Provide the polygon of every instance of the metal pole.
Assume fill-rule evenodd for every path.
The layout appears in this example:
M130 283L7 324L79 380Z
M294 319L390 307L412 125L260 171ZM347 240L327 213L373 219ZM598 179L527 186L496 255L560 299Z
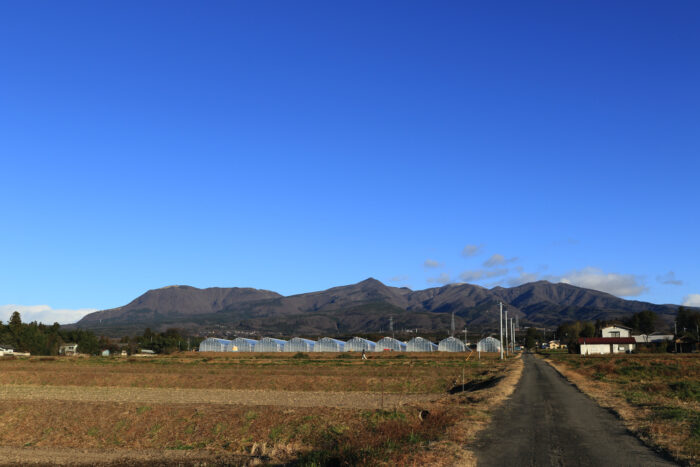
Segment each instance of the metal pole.
M500 358L502 361L504 357L503 350L503 324L502 313L503 311L502 302L499 302L499 311L500 309L499 315L500 337Z
M507 357L508 355L508 346L509 348L508 341L508 311L506 308L505 315L505 319L504 323L505 329L505 344L506 348L505 351Z

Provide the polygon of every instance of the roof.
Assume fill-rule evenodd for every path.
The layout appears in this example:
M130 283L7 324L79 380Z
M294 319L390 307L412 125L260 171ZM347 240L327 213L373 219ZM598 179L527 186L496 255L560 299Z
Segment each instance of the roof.
M612 337L608 338L596 337L588 337L584 338L579 338L578 341L579 344L635 344L636 340L632 337Z
M612 324L605 326L601 329L605 329L613 327L625 329L630 330L632 330L632 328L621 324Z

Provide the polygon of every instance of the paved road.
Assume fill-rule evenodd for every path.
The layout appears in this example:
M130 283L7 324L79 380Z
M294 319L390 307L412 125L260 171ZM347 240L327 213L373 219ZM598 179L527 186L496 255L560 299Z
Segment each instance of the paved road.
M660 457L630 434L617 418L581 393L545 362L531 355L524 355L525 366L521 379L512 396L496 413L491 424L476 441L475 451L479 466L654 466L677 465Z

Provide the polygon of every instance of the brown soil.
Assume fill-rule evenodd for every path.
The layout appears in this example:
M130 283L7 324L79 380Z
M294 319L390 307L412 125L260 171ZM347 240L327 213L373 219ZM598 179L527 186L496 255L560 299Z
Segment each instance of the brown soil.
M388 409L407 404L416 404L425 403L435 399L436 395L363 393L359 392L321 392L299 391L194 389L184 388L130 388L108 387L60 386L3 385L0 389L0 400L44 400L145 403L154 404L211 404L300 407L327 407L365 409Z

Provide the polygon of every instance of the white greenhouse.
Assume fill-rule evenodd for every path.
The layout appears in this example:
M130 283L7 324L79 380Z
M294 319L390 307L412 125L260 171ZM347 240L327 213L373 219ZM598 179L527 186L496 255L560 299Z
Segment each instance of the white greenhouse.
M346 351L375 351L376 347L376 343L366 339L358 337L354 337L346 342Z
M501 347L500 346L500 341L492 337L487 337L477 342L477 350L481 352L500 352Z
M460 352L471 351L460 339L453 337L449 337L439 342L438 347L438 351L445 352Z
M316 343L315 341L298 337L293 337L295 338L290 339L284 347L284 352L310 352L314 351Z
M327 337L319 339L315 347L315 351L320 352L341 352L345 351L346 343L342 341Z
M237 352L253 352L258 342L257 340L246 338L239 338L232 340L230 346L230 351Z
M207 338L200 343L199 348L199 352L222 352L229 351L229 348L232 341L223 339L215 338Z
M265 337L258 342L255 347L255 352L282 352L287 342L287 341L275 338Z
M386 351L406 351L406 343L397 340L397 339L390 337L384 337L376 343L375 351L379 352Z
M421 337L414 337L406 343L406 351L411 352L433 352L438 350L438 346L426 339Z

